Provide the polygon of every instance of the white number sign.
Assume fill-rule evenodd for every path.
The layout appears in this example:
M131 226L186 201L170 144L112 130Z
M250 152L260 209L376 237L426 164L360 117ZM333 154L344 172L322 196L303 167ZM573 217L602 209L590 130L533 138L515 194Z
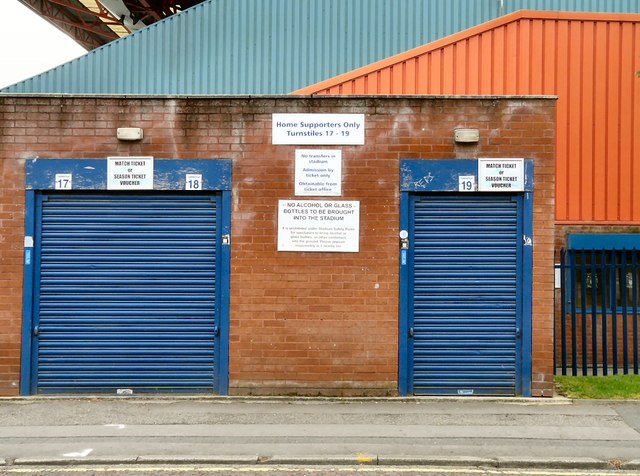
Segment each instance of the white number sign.
M55 174L54 188L57 190L72 190L72 174Z
M475 191L475 176L459 176L459 191L462 192L470 192Z
M185 183L185 190L193 191L197 191L202 190L202 174L186 174Z

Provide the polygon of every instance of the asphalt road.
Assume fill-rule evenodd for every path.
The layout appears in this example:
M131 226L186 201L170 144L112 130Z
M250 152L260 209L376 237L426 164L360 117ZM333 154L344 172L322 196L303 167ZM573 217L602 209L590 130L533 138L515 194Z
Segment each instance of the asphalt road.
M0 399L0 471L15 471L44 464L55 465L108 465L124 464L142 468L146 465L178 464L183 465L258 465L259 471L274 475L274 467L285 464L295 464L313 468L325 464L343 468L360 463L365 472L385 466L402 465L395 474L404 473L408 467L463 467L488 468L495 471L510 467L574 469L607 471L613 469L640 470L640 402L602 402L524 399L491 400L479 399L335 399L131 398L46 398Z
M180 466L164 465L145 465L139 466L108 465L104 466L60 466L7 468L4 472L0 467L0 475L20 475L41 476L59 475L104 476L136 476L150 474L168 476L214 476L218 475L233 476L395 476L639 476L640 472L615 470L603 471L536 469L497 469L483 468L402 466L398 467L344 466L280 466L268 467L185 465Z

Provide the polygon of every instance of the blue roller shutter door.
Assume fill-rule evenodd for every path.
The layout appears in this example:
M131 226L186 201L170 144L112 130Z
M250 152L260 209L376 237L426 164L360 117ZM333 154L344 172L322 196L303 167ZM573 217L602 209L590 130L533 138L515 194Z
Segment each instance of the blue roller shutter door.
M216 274L218 197L193 195L86 195L78 193L66 195L52 194L40 197L37 204L40 221L36 248L39 270L36 286L36 336L34 340L35 391L41 393L111 391L122 388L137 391L210 391L214 388L216 341Z
M417 195L413 197L413 299L412 318L413 388L415 394L472 395L514 395L518 393L519 332L518 323L520 293L518 283L521 231L519 212L521 205L521 198L501 195Z

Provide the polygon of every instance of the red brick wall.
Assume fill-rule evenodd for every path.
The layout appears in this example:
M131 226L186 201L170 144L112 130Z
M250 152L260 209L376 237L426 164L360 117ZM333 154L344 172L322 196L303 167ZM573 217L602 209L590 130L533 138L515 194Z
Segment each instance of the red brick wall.
M14 395L18 393L20 368L21 326L22 296L24 224L23 218L24 202L24 180L23 167L24 161L20 160L0 160L0 179L2 184L0 188L0 269L0 395ZM4 141L8 139L0 134L0 147L5 146ZM0 154L3 159L5 154Z
M159 158L229 158L233 160L233 187L230 334L230 394L387 395L397 394L398 354L398 285L399 159L408 158L528 157L534 159L533 394L551 396L553 356L553 245L555 102L550 99L523 99L351 97L195 98L108 98L0 97L0 159L2 163L0 202L4 239L0 243L1 268L0 301L0 394L17 395L21 317L24 158L34 157L73 158L102 158L112 155L149 155ZM304 146L271 145L271 114L277 112L365 113L366 145L325 147L343 150L343 200L360 200L360 253L293 253L276 251L278 199L294 199L294 151ZM459 127L480 128L479 144L455 145L452 131ZM119 143L115 137L116 127L142 127L146 138L138 143Z

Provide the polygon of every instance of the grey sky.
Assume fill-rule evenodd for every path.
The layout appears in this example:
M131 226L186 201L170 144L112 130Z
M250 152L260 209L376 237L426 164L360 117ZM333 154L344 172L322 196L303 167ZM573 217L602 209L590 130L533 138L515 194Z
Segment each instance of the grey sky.
M84 49L45 20L41 18L16 0L1 0L3 9L0 15L0 88L17 82L47 70L85 53Z

